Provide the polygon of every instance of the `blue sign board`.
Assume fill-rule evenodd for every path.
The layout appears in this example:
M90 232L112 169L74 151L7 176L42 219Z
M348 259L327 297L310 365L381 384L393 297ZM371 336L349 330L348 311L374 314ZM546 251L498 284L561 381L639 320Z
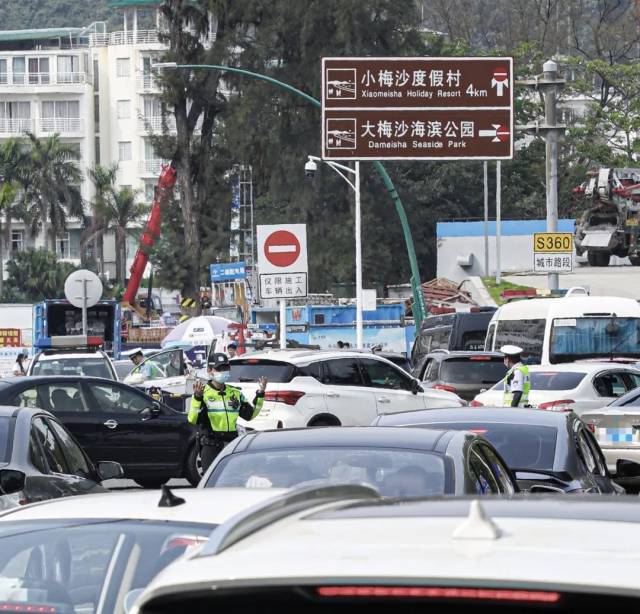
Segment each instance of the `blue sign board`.
M239 280L244 280L246 276L245 262L239 261L240 262L210 264L210 278L211 282L223 282Z

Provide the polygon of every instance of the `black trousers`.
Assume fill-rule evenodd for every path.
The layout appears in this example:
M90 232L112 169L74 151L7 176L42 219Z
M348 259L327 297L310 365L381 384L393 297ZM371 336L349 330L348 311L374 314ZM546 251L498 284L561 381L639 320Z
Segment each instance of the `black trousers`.
M206 472L213 461L216 457L228 443L237 437L237 433L217 433L214 435L210 435L200 438L200 452L203 472Z

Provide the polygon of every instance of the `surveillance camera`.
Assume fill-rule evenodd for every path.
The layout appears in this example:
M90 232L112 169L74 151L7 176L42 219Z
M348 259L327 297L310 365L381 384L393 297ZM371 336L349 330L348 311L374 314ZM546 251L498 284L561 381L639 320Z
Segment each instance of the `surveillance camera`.
M317 170L317 166L316 162L310 159L306 162L305 167L305 177L309 179L315 178L314 177Z

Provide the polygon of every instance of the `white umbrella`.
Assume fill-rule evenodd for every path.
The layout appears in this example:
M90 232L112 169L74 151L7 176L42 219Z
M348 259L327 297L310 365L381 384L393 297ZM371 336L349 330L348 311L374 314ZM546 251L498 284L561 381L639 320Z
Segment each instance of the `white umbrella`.
M177 346L184 347L206 346L210 344L217 335L229 330L229 326L234 323L232 320L217 316L200 316L198 317L193 317L175 327L163 340L161 344L162 348L168 348Z

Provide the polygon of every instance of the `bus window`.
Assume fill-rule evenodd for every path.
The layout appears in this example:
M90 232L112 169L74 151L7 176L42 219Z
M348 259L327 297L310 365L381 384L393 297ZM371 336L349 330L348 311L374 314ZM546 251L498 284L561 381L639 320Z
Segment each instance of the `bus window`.
M507 345L515 345L522 348L529 358L528 363L540 362L542 355L546 319L532 319L524 320L501 320L498 324L495 341L495 349L499 351L500 347Z

